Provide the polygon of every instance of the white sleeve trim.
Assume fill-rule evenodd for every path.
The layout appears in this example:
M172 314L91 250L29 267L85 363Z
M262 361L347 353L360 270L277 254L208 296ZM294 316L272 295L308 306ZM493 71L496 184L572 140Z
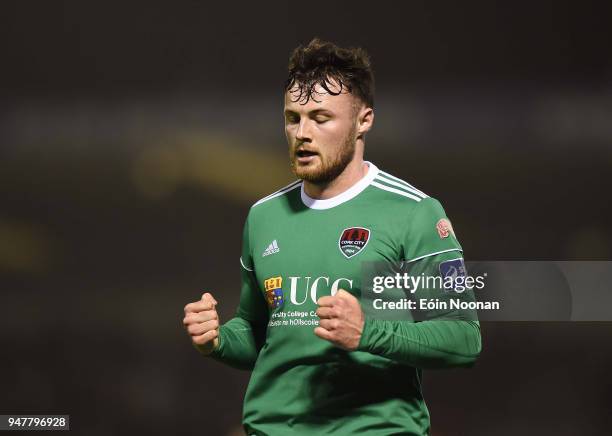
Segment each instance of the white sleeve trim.
M421 256L415 258L410 260L405 261L409 263L420 260L424 258L444 253L448 252L457 251L463 252L463 250L459 248L451 248L453 249L449 249L431 253Z
M451 259L450 259L443 261L443 263L445 262L449 262L457 260L464 260L463 256L459 257Z
M254 270L247 267L243 262L241 256L240 258L240 263L242 267L246 270L250 272L253 272Z

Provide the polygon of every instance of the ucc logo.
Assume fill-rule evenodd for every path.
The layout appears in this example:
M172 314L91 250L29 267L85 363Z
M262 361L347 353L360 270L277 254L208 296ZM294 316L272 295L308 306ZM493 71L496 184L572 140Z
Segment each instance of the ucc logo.
M353 285L353 279L339 278L333 281L328 277L318 277L313 279L312 277L289 277L290 285L290 300L293 305L302 305L310 298L315 305L319 297L318 292L322 292L320 296L327 295L335 295L341 287L349 291Z

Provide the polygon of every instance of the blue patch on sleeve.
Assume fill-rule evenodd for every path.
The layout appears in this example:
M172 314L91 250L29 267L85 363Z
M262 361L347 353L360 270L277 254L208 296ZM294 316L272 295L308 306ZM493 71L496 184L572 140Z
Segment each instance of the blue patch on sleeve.
M442 262L439 265L440 274L443 280L443 289L446 291L454 291L460 293L466 290L465 284L466 270L463 258L459 258Z
M440 275L445 279L449 277L454 279L458 277L466 277L466 270L463 258L456 259L445 261L440 263L439 267Z

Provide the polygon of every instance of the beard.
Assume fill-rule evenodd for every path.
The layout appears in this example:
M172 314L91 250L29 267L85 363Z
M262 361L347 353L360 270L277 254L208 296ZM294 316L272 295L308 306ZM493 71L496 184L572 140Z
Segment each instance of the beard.
M290 162L292 170L296 177L314 184L326 184L332 181L338 177L352 160L354 156L356 142L355 137L356 127L353 127L345 139L341 148L338 153L334 156L327 158L318 153L320 164L313 167L311 165L305 166L298 166L296 159L296 153L294 149L291 152Z

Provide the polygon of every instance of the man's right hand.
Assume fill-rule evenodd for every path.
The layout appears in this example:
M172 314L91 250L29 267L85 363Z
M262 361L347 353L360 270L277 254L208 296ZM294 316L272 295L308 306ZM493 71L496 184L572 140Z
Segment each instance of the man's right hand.
M205 355L209 354L218 347L219 341L219 318L216 309L217 302L210 293L204 293L200 301L187 304L184 309L185 313L183 323L193 343L200 352Z

